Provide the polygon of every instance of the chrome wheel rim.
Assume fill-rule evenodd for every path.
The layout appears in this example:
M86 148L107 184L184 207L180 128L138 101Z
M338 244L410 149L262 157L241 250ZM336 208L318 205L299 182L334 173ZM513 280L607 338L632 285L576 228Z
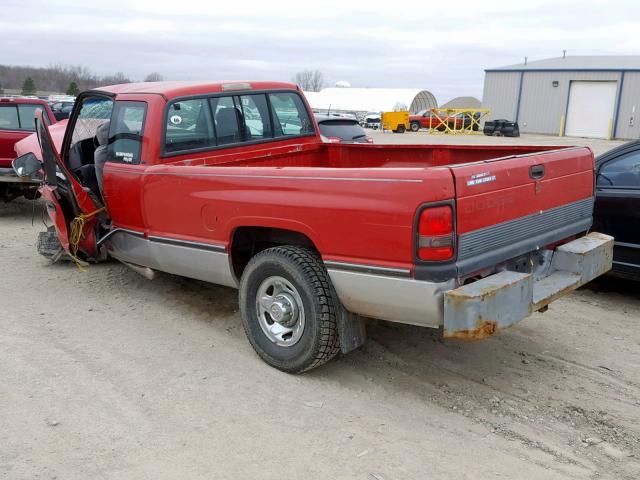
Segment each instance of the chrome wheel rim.
M256 297L256 310L259 324L266 337L272 342L280 346L287 347L295 345L300 339L303 333L305 324L305 314L301 297L293 285L283 277L273 276L265 279L259 286Z

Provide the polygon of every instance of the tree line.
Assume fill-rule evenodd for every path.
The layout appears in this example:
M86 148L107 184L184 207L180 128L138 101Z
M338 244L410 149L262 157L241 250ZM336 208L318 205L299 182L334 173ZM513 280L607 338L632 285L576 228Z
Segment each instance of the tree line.
M80 91L100 86L133 82L131 78L121 72L110 75L101 76L93 73L86 67L79 65L53 65L49 67L12 66L7 65L0 65L0 94L6 89L20 90L23 95L32 95L38 92L48 92L65 93L76 96ZM145 81L159 81L163 79L162 75L157 72L152 72L145 77Z
M81 91L101 86L133 82L130 78L121 71L111 75L100 76L93 73L86 67L79 65L67 65L57 64L47 67L40 67L0 65L0 95L4 93L4 89L18 90L24 95L33 95L39 92L47 92L64 93L75 96ZM304 91L320 91L326 83L322 71L306 69L295 74L292 81L300 86ZM150 72L143 80L149 82L164 80L164 76L157 72Z

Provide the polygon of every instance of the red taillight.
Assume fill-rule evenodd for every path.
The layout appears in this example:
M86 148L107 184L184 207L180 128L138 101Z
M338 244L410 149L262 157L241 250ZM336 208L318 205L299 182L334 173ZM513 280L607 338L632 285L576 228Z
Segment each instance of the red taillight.
M454 251L453 214L451 206L446 205L434 207L426 208L421 212L418 225L418 258L427 261L439 261L448 260L453 257Z

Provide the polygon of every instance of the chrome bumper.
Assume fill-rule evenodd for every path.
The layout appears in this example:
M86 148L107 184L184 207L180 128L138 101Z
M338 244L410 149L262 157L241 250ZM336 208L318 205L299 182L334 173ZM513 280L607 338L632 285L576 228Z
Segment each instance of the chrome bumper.
M36 185L40 183L38 180L35 180L30 177L20 177L14 172L13 168L8 168L4 167L0 169L0 183L21 183L29 185L33 184Z
M485 338L496 331L519 321L611 269L613 253L613 238L599 233L591 233L583 237L558 247L553 254L547 273L542 278L532 274L505 271L491 275L479 281L457 288L455 278L442 282L430 282L376 272L374 267L361 271L346 267L338 262L324 262L340 301L348 311L364 316L396 322L436 328L444 326L444 337L475 339Z

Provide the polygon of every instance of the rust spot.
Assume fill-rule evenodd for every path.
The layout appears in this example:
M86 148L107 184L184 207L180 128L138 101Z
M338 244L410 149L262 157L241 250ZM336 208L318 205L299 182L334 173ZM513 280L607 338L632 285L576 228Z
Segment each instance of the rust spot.
M445 328L443 334L444 338L450 338L462 340L483 340L494 334L498 328L498 324L496 320L488 321L482 321L482 319L474 329L461 330L453 332L448 332Z

